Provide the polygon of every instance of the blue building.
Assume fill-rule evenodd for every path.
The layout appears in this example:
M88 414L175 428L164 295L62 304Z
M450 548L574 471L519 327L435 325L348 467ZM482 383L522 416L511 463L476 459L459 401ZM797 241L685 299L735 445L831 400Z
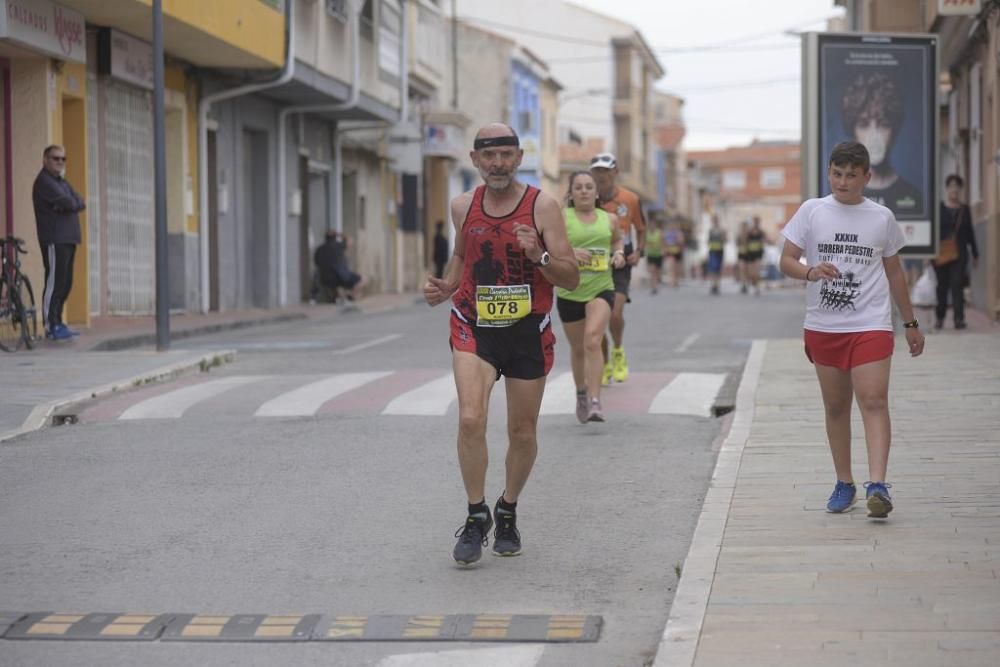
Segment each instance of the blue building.
M511 127L518 133L524 154L517 178L523 182L537 187L541 185L541 126L540 89L542 78L531 68L530 64L516 58L511 61L510 87L508 115Z

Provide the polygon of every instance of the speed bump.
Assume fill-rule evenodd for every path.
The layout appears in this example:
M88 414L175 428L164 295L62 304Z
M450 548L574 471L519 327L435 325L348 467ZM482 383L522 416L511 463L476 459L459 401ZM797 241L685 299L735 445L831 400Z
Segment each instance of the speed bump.
M6 632L13 624L28 614L21 612L8 612L0 611L0 637L3 637Z
M38 612L29 614L12 624L4 635L4 639L108 640L152 641L158 638L161 632L173 616L169 614L101 613L76 614L70 613Z
M467 614L380 615L260 614L206 614L72 613L38 612L28 613L0 612L0 637L5 639L174 641L221 642L379 641L460 642L597 642L602 628L602 617L594 615Z
M478 614L474 615L424 615L324 616L314 629L313 640L324 641L447 641L470 642L596 642L599 638L603 617L580 615L542 615Z
M454 637L461 616L455 615L333 615L324 616L313 632L313 639L321 641L448 641Z
M175 616L162 633L162 639L166 641L233 641L237 642L254 641L305 641L311 639L313 628L321 618L319 614L300 614L278 615L256 614L219 615L197 614L180 614Z

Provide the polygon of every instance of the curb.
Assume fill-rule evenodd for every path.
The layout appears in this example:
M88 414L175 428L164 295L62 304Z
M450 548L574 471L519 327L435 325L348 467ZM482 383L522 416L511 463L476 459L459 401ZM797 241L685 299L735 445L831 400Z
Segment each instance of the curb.
M304 313L290 313L275 316L250 320L240 320L197 326L190 328L170 332L170 338L172 342L192 337L227 331L308 319L308 315ZM107 351L117 351L156 344L158 335L154 332L106 339L89 348L88 351L102 352Z
M682 570L668 618L652 667L693 667L726 526L744 449L749 437L755 411L755 400L767 344L766 340L755 340L745 365L736 398L736 406L730 430L722 445L712 477Z
M0 443L24 434L38 430L47 425L54 414L76 403L104 396L128 389L140 384L145 384L173 378L193 369L206 365L210 367L232 362L236 354L234 349L210 352L134 375L126 379L115 381L93 388L81 391L69 396L53 400L36 406L19 428L0 434Z

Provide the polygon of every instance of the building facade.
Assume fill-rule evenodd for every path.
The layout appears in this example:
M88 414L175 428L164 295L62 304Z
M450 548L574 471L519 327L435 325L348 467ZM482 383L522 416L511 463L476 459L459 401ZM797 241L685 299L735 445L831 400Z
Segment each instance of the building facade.
M571 145L560 153L575 158L589 146L601 145L617 153L622 185L637 192L647 205L656 199L656 172L652 104L653 84L664 75L664 70L640 32L630 24L561 0L553 0L541 3L533 0L509 0L503 3L488 3L475 0L457 0L458 12L463 19L482 28L499 33L521 44L548 64L552 75L563 87L559 97L558 143ZM561 164L562 190L570 172L589 164L589 154L582 162L575 159ZM552 34L539 34L538 26L550 26L544 32Z
M447 43L441 11L436 0L218 0L208 4L186 0L164 4L164 25L170 308L181 311L271 308L307 301L313 296L313 253L329 230L343 231L352 238L350 261L375 292L417 288L423 279L423 214L425 178L421 123L429 109L442 107ZM42 148L55 142L67 146L67 178L87 199L83 243L77 257L73 292L66 309L69 323L86 325L91 316L149 314L155 310L151 9L144 0L122 0L114 4L92 0L0 0L0 70L3 76L3 145L9 156L1 177L6 229L36 245L30 187L41 165ZM36 286L42 285L41 261L36 251L23 264Z
M685 228L689 228L692 221L689 215L690 211L686 153L683 144L686 131L683 115L684 99L672 94L657 92L654 97L654 136L657 196L653 210L661 212L666 219L679 220Z
M425 257L430 266L430 240L437 222L443 222L451 244L455 241L448 202L482 182L469 157L476 132L484 124L497 121L507 123L519 134L524 155L518 177L521 181L546 189L553 194L559 193L558 176L558 148L552 133L553 121L558 111L557 95L559 86L542 60L509 37L460 20L455 27L455 81L457 87L452 109L429 112L425 126L425 154L433 161L429 168L437 170L428 187Z
M759 217L766 235L773 245L777 243L779 232L799 207L801 174L799 142L774 142L754 141L751 145L712 151L691 151L687 153L690 213L689 217L696 222L695 233L703 255L712 216L717 216L729 239L725 257L727 262L736 261L735 239L741 223Z
M5 234L26 239L30 253L22 259L22 268L34 285L36 301L40 303L43 283L43 267L36 233L31 193L34 180L42 166L42 153L47 144L64 144L67 149L66 177L78 192L86 193L88 189L87 134L87 36L85 15L63 4L41 0L3 0L0 4L0 70L2 74L2 141L4 158L0 163ZM89 320L88 290L77 288L67 304L67 321L77 324ZM75 267L74 282L78 285L87 283L88 267L86 253L80 252ZM89 212L81 216L84 235L88 224Z
M12 111L4 119L16 140L5 144L17 172L10 175L11 232L36 242L30 194L31 182L40 167L42 148L55 142L67 148L67 179L87 198L87 212L81 217L83 241L75 260L74 288L67 305L67 321L86 325L93 315L148 314L155 309L153 208L151 8L140 0L123 0L114 4L82 0L4 0L2 41L12 90L6 97ZM199 274L197 201L198 195L197 105L199 92L193 73L202 67L259 69L282 65L286 19L279 2L221 0L206 6L192 2L168 3L164 10L165 87L169 245L173 269L170 273L171 306L185 308L197 304L199 286L188 278ZM40 286L42 278L41 263L35 253L25 263L29 276Z

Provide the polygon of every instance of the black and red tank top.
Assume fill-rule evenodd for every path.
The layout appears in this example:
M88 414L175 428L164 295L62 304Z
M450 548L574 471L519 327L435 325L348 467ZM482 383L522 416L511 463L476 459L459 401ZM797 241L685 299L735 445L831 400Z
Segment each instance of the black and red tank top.
M494 217L485 212L482 201L487 187L481 184L474 192L472 202L461 230L464 244L464 265L462 277L453 299L453 309L466 321L488 326L504 326L502 313L487 314L487 306L492 311L515 304L514 320L524 316L524 312L515 312L525 293L530 294L530 315L549 314L553 300L553 286L543 275L539 267L529 260L520 247L513 229L516 222L537 229L534 217L535 202L541 191L529 184L517 206L508 216ZM494 304L484 303L484 299L499 299L503 297L491 296L488 288L498 288L492 292L514 294L505 307L501 300Z

